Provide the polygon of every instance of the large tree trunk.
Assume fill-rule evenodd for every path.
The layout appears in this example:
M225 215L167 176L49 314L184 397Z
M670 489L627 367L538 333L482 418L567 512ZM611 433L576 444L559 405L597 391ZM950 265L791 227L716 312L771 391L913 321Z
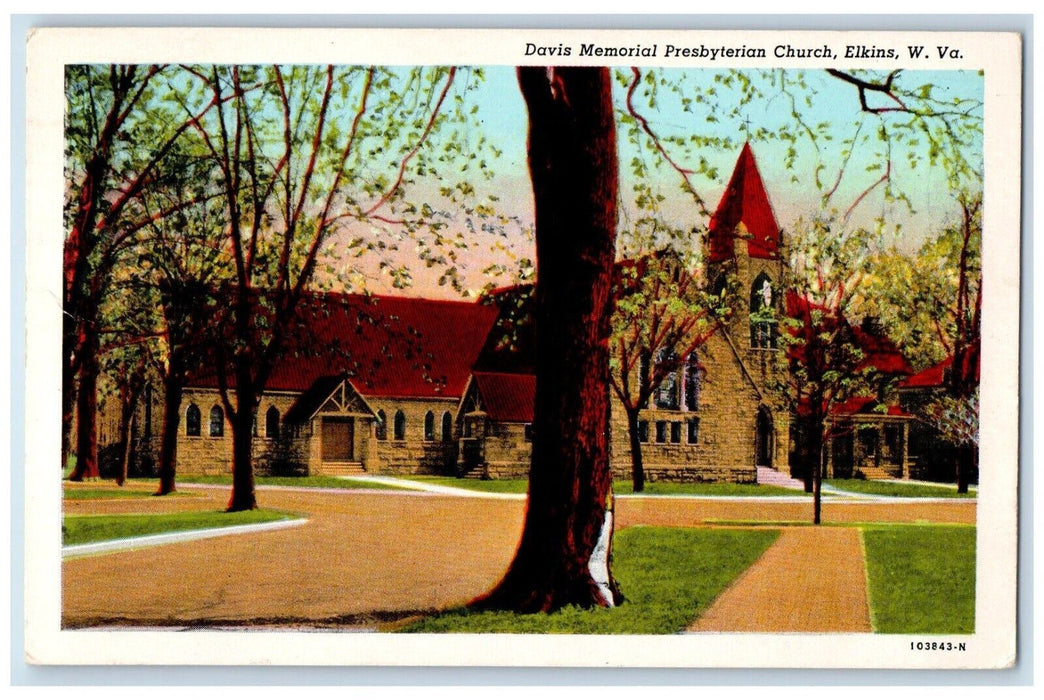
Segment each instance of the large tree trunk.
M180 422L180 408L182 397L182 379L172 373L164 382L164 412L161 439L159 470L159 482L158 489L155 495L162 496L176 491L176 476L177 444Z
M632 460L632 488L634 493L640 493L644 491L645 481L645 474L643 462L642 447L639 432L639 408L631 409L626 409L629 438Z
M86 478L96 478L100 477L98 461L97 418L97 384L99 367L97 363L98 339L94 329L89 327L84 330L84 337L81 343L83 355L79 362L80 374L77 392L76 411L77 441L76 452L76 465L69 479L73 481L81 481Z
M616 605L622 598L609 569L612 531L612 499L609 454L609 374L610 292L615 246L618 167L609 69L603 68L527 68L518 68L519 83L529 111L529 162L535 201L537 252L537 280L535 292L536 382L533 447L526 521L517 553L502 581L489 593L472 603L473 607L506 609L522 612L551 611L570 604L584 607Z
M233 482L230 500L227 510L230 512L257 509L252 459L253 425L256 406L256 396L249 378L248 371L237 372L236 396L238 408L232 416L231 424L233 441Z

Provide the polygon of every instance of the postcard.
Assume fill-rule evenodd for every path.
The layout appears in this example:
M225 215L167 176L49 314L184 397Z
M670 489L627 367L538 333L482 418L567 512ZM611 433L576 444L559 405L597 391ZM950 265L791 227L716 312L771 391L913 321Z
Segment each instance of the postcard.
M1021 38L1016 33L398 29L185 29L172 28L40 29L28 38L25 547L25 650L31 664L88 664L948 669L1006 668L1016 662L1021 91Z

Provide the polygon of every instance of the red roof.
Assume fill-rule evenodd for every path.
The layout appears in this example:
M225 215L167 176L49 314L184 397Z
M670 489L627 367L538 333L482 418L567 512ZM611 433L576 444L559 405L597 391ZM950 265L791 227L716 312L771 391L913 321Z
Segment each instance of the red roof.
M483 408L490 419L498 422L529 423L533 422L536 380L535 375L486 372L475 372L473 375Z
M864 319L864 326L854 326L827 305L812 301L805 295L793 290L788 290L785 295L785 307L787 315L798 321L799 327L788 329L793 336L808 338L810 334L836 328L840 319L852 334L852 338L865 355L861 367L871 367L884 374L901 375L913 375L913 369L896 344L879 330L871 319ZM804 346L799 344L789 349L791 356L799 360L803 359ZM822 318L814 329L812 311L822 311Z
M738 158L733 174L709 224L709 262L716 263L731 258L734 253L734 238L738 224L743 223L751 237L747 242L748 255L753 258L776 259L779 253L779 229L753 154L749 143L745 143Z
M306 391L319 380L333 376L347 376L362 395L373 397L458 397L462 395L473 364L482 348L498 313L497 307L490 304L389 296L371 296L328 293L311 295L301 300L287 345L289 349L276 364L266 385L268 391ZM217 386L217 380L211 371L190 378L189 386Z
M892 403L888 404L885 412L874 410L879 403L872 397L852 397L847 400L832 407L831 412L832 415L854 415L858 414L899 417L909 417L912 415L902 410L899 405Z
M946 386L949 373L954 361L954 357L950 356L939 363L914 374L906 379L902 384L902 388L934 388ZM976 362L972 371L965 370L968 374L972 374L976 382L980 379L977 357L968 352L966 363Z
M883 373L897 375L909 375L913 373L913 369L905 357L893 341L885 336L859 327L853 327L852 330L857 342L865 354L865 364L870 366Z

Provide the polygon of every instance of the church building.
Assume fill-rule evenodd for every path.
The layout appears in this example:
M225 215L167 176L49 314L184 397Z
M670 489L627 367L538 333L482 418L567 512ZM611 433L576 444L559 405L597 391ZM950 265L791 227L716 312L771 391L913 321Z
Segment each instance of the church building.
M524 327L518 328L519 288L497 291L478 301L439 301L406 297L323 294L309 295L300 311L306 336L276 364L258 408L254 441L254 464L260 474L441 474L483 478L525 477L529 470L535 385ZM778 316L783 311L781 233L749 143L744 145L708 228L703 258L712 289L738 288L738 300L730 317L661 384L639 414L638 433L647 480L756 483L758 466L789 473L790 415L774 407L773 374L781 367ZM189 378L182 400L176 466L180 476L231 473L231 436L213 372L202 368ZM139 421L138 462L153 465L158 456L161 407L152 391ZM859 426L889 424L874 433L873 448L906 458L906 430L896 431L910 416L889 414L880 419L864 415ZM631 450L625 412L614 396L611 421L612 468L619 479L631 473ZM844 444L834 450L831 465L848 463ZM506 351L499 333L513 324L514 341Z

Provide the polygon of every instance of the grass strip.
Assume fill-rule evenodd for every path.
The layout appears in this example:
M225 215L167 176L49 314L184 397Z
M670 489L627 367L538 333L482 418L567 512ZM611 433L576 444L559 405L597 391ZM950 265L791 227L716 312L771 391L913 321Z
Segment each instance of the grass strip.
M977 494L974 490L964 494L958 493L955 487L942 486L893 481L881 481L854 479L825 479L823 483L842 491L871 495L895 497L920 498L975 498Z
M126 499L141 499L155 496L155 491L148 491L137 489L115 488L67 488L63 491L63 498L67 500L103 500ZM174 492L172 496L187 495L183 492Z
M785 496L804 495L802 491L767 485L722 483L697 483L647 482L643 494L648 495L764 496ZM488 493L526 493L528 489L528 479L488 479L460 478L449 476L425 476L403 477L415 481ZM633 493L633 483L629 480L615 480L613 485L614 493L618 495L628 495Z
M866 554L871 618L874 630L883 633L912 634L916 633L939 634L974 633L975 599L976 528L972 526L936 525L871 525L862 529Z
M412 632L629 634L669 634L681 631L706 610L713 600L775 541L780 532L773 530L718 530L635 526L620 531L613 540L613 572L626 598L623 604L613 609L583 609L571 606L550 614L521 615L509 612L471 612L465 609L450 610L404 627L401 631Z
M66 515L62 520L63 545L73 545L173 532L234 526L294 519L301 516L285 511L260 509L256 510L228 513L220 511L187 512L155 514L89 515Z
M408 488L389 484L328 476L314 475L312 476L255 476L255 485L262 486L283 486L307 488L352 489L394 490L398 491L408 490ZM231 475L224 475L196 476L183 476L183 483L190 484L194 483L205 484L231 485L232 481Z

